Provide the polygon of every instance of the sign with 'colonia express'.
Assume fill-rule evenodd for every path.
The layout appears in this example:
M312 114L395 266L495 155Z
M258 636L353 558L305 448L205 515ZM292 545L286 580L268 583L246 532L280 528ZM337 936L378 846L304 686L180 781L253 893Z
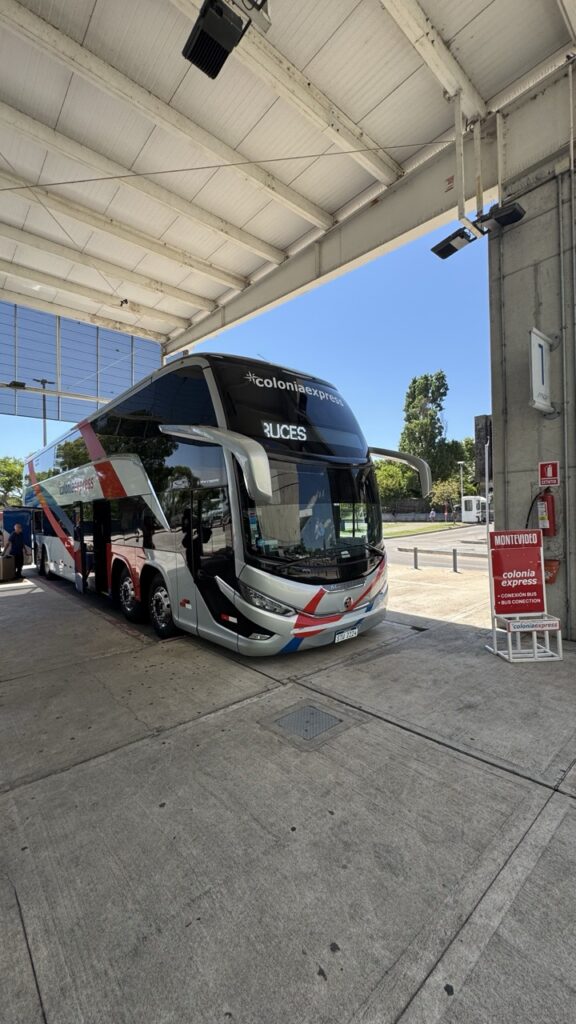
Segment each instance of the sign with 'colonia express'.
M542 541L542 534L540 530L530 531L496 531L490 534L490 566L493 585L494 615L512 615L530 613L542 613L546 611L544 584Z

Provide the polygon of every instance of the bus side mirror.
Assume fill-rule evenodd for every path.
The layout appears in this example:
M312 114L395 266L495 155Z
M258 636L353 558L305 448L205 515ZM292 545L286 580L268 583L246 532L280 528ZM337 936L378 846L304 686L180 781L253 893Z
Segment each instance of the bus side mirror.
M189 440L198 440L218 445L231 452L240 464L249 496L258 504L269 504L272 500L272 481L268 456L263 446L258 442L244 435L221 428L197 425L161 425L159 428L162 433Z
M416 456L411 455L407 453L381 448L369 447L370 454L378 455L390 460L408 465L413 468L418 472L422 494L425 497L429 494L432 488L432 478L430 468L426 461Z

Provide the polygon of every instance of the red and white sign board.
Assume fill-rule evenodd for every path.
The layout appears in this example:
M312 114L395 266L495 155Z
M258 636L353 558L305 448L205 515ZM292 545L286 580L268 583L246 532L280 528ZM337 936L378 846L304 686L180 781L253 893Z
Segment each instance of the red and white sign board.
M559 461L552 461L548 462L539 462L539 486L542 487L559 485Z
M538 530L524 531L495 531L490 534L490 563L493 599L493 615L516 615L540 613L546 613L542 540L542 532Z

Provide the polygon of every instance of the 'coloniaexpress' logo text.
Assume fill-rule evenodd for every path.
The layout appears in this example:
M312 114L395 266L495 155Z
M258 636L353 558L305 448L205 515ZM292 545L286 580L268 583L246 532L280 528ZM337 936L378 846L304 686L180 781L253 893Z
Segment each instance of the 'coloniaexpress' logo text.
M59 495L83 493L91 492L94 488L94 479L90 477L86 478L76 478L64 483L61 483L58 488Z
M290 391L318 398L321 400L344 406L344 402L338 395L327 392L313 385L305 385L297 381L279 379L274 376L270 377L263 377L255 375L251 370L246 373L246 380L260 388L275 389L286 391Z

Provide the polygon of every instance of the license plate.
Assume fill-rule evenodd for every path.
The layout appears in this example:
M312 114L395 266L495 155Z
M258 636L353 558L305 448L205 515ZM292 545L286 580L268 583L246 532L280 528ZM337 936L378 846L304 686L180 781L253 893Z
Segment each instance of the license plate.
M358 629L359 628L355 627L335 634L335 643L339 643L355 637L358 635Z

